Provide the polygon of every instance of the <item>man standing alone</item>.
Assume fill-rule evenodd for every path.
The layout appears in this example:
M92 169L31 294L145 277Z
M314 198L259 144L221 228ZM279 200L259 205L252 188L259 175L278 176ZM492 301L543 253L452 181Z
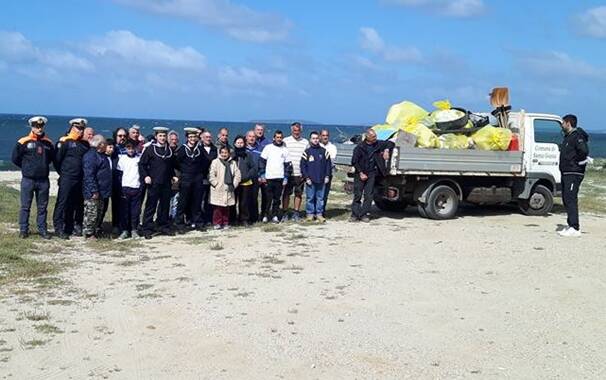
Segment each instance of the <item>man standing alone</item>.
M588 143L589 135L582 129L577 127L577 117L574 115L567 115L563 117L562 129L564 133L564 139L560 149L559 167L562 175L562 195L563 201L567 214L567 223L568 227L557 233L564 237L581 237L578 210L578 194L580 186L583 180L589 152Z
M37 224L39 235L44 239L49 239L50 237L47 231L47 210L49 195L49 166L54 157L54 147L50 139L45 136L44 128L47 122L47 118L40 116L29 118L28 123L31 128L29 135L22 138L17 142L12 154L12 161L17 167L21 168L22 176L20 193L21 197L21 206L19 216L20 238L27 238L29 234L29 218L32 201L35 194L37 207Z

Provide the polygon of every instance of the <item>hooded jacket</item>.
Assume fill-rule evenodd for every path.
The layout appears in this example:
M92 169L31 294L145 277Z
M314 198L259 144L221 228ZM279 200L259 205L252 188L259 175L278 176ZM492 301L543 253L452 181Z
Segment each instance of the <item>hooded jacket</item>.
M589 154L588 142L589 138L588 134L581 128L575 128L569 133L565 135L560 148L559 168L562 174L579 174L584 175L586 166L584 162L587 158Z
M100 199L110 198L112 191L112 172L108 158L104 153L100 153L94 148L90 148L88 152L83 157L83 187L82 187L84 199L91 199L94 193L98 193Z
M55 150L52 141L45 136L39 136L31 132L29 135L19 139L12 152L12 161L17 167L21 168L23 177L33 179L46 179L49 175L49 165L54 159Z

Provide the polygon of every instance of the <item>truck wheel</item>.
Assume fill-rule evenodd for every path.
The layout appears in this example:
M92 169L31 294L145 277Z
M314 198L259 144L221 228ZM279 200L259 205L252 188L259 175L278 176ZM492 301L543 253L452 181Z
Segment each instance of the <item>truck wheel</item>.
M519 208L525 215L534 216L544 216L550 213L553 207L554 201L552 192L546 187L542 185L536 185L533 189L528 199L519 199Z
M417 206L418 213L419 213L421 217L426 218L428 218L428 216L425 210L425 205L420 203Z
M387 200L380 196L375 196L374 200L375 204L379 209L383 211L394 212L400 212L404 211L407 206L407 202L401 200L397 201L393 201Z
M427 199L427 202L424 208L428 218L438 220L453 219L457 212L459 204L459 199L455 190L448 186L444 185L440 185L432 189Z

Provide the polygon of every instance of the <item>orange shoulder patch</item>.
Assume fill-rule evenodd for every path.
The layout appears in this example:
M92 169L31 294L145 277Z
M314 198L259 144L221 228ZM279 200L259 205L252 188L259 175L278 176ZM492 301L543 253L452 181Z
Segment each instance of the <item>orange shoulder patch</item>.
M25 136L18 140L18 143L22 145L24 145L30 141L31 139L29 135L27 136Z

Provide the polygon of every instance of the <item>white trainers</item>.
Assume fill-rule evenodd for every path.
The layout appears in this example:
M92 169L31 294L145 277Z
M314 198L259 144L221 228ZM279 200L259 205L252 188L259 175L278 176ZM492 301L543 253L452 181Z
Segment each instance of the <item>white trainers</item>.
M569 227L557 233L561 236L564 237L579 237L581 236L581 232L571 227Z
M275 215L272 219L272 222L277 224L278 223L280 222L279 218L276 216Z
M269 220L267 216L264 216L262 220L263 223L268 223Z

